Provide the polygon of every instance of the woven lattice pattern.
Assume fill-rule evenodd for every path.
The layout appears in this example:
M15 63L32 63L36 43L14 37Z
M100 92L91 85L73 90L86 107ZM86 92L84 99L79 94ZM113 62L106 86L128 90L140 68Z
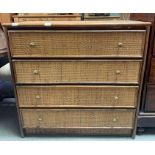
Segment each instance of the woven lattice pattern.
M37 109L32 110L28 109L21 109L21 111L23 119L23 127L26 128L38 128L36 127L43 128L54 128L59 127L57 128L74 127L128 127L132 128L135 114L135 110L107 110L95 109L91 110L87 109L77 109L79 110L71 109Z
M112 57L141 57L143 56L145 37L145 32L136 31L132 32L133 31L121 32L117 31L107 32L79 32L81 31L75 32L39 32L26 32L10 32L10 41L11 53L13 57L55 57L96 57L94 56L105 57L109 56ZM31 46L32 42L35 46ZM121 42L122 46L118 46Z
M54 106L57 107L61 106L76 107L84 106L89 107L135 107L137 103L138 87L133 87L127 86L129 87L121 86L72 86L66 85L64 86L18 86L17 88L17 92L19 104L20 107L50 107Z
M137 83L139 82L139 78L141 63L141 61L105 61L95 60L91 61L87 60L81 61L65 61L61 60L63 61L36 61L14 62L15 73L16 77L16 82L21 83L75 83L92 83L96 82L103 83ZM37 75L33 73L37 71Z

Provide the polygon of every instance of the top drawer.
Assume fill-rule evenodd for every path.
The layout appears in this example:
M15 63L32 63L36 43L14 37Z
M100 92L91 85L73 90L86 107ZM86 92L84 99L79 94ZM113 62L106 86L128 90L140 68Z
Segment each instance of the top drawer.
M11 57L36 57L40 58L45 57L143 57L144 46L145 40L145 30L70 30L66 31L58 30L41 30L36 31L32 30L16 30L14 31L9 31L9 37L11 53Z

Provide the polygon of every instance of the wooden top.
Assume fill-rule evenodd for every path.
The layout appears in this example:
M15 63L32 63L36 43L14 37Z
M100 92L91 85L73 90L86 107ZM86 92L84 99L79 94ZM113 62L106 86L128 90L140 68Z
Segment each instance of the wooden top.
M96 27L113 26L146 26L152 24L149 22L136 21L126 20L109 20L107 21L28 21L17 23L4 23L3 26L8 27Z

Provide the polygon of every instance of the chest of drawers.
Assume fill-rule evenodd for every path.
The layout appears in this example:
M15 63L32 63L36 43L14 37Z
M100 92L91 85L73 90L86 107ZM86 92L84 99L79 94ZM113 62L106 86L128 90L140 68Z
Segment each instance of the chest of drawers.
M10 51L10 60L12 71L12 75L14 82L17 101L17 106L22 135L27 134L58 134L110 135L135 136L136 119L141 91L141 87L143 79L145 63L147 43L150 23L145 22L127 21L72 21L64 22L54 21L48 25L43 22L26 22L14 24L8 24L4 25L8 39L8 43Z

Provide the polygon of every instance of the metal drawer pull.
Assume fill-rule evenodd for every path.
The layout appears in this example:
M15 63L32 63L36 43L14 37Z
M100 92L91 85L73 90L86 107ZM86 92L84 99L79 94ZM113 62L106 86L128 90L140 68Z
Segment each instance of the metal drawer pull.
M119 74L121 73L120 70L115 70L117 71L114 73Z
M40 99L41 97L38 95L35 96L36 99Z
M122 41L121 43L120 41L118 44L118 47L122 47L123 45Z
M42 121L42 118L38 118L38 121Z
M114 96L114 99L117 100L120 98L118 96Z
M113 122L117 122L117 118L113 118Z
M35 47L36 46L34 42L32 42L28 45L31 47Z
M38 70L34 70L33 73L34 74L39 74L39 71Z

